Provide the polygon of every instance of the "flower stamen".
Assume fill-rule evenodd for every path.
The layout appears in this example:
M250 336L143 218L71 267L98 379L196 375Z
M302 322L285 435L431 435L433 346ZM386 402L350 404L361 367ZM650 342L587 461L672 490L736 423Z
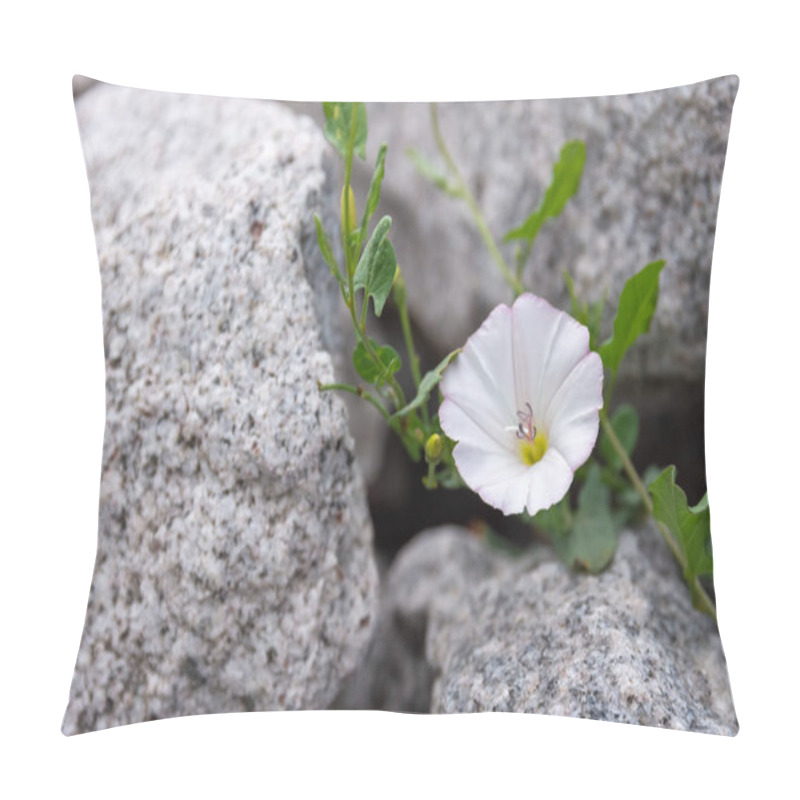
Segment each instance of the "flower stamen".
M530 403L526 401L527 412L521 411L517 411L517 415L520 420L516 433L517 439L532 441L535 439L537 430L533 423L533 411Z
M520 458L526 465L531 466L540 461L547 450L548 443L546 435L538 430L533 421L533 411L530 403L526 402L527 411L517 411L517 415L520 421L515 431L515 435L520 441L519 450Z

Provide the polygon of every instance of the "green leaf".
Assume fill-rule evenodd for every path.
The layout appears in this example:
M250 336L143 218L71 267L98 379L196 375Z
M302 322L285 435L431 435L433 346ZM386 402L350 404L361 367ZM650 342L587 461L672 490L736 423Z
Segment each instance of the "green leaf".
M696 505L689 508L692 513L698 514L709 509L707 492L701 499Z
M441 380L443 372L452 360L462 350L458 349L449 354L433 369L427 372L421 379L417 394L407 405L393 414L391 419L394 419L405 416L420 406L427 401L431 393Z
M552 180L539 207L518 227L508 232L503 241L518 239L534 240L545 221L549 218L555 218L562 212L567 202L578 191L586 157L585 144L579 140L571 140L562 147L559 160L554 166Z
M406 152L407 156L411 159L420 175L434 184L437 188L450 195L456 197L460 197L462 193L455 187L451 185L446 175L431 162L420 153L413 148L409 148Z
M628 404L622 404L616 410L610 419L611 427L622 445L627 455L631 455L637 441L639 432L639 417L634 407ZM600 442L600 451L609 466L619 471L622 467L622 462L605 433L603 433Z
M324 135L346 160L352 136L353 150L364 161L366 157L367 122L366 109L364 103L352 103L324 102L323 106L326 122L324 129ZM355 130L351 130L354 124Z
M640 335L648 331L657 302L659 286L659 274L665 263L661 260L649 264L626 282L620 297L619 307L614 322L614 331L612 337L603 344L598 351L606 368L616 374L623 357L627 351Z
M392 222L390 216L384 216L377 224L358 262L354 275L354 281L357 288L365 288L369 282L369 275L370 267L373 262L382 243L385 239L391 227Z
M633 523L634 524L644 517L642 502L637 502L639 496L632 496L636 493L620 492L617 496L618 505L612 509L611 513L613 522L616 530L620 530Z
M617 534L610 506L611 501L609 489L603 484L598 466L594 463L588 473L586 481L578 497L578 506L571 529L565 535L554 535L553 540L554 548L563 562L574 568L582 569L592 573L597 573L606 567L613 557L617 544Z
M377 362L371 357L363 342L359 341L353 353L353 363L357 373L361 378L369 383L379 387L386 383L401 367L401 361L397 352L389 345L381 346L370 338L370 344L377 355Z
M372 298L375 316L380 317L386 301L391 291L396 270L397 264L396 254L392 245L388 240L384 240L378 252L373 266L369 289L369 294Z
M363 252L354 272L354 290L364 289L373 300L373 305L376 316L380 316L386 301L391 291L396 269L396 255L393 247L386 237L391 226L391 218L385 215L378 223Z
M330 239L319 216L315 213L314 218L316 226L317 238L319 247L324 259L329 266L333 275L344 288L344 281L338 266L332 247Z
M369 220L376 211L380 196L380 192L385 170L385 161L387 150L387 145L383 143L379 149L376 161L376 165L373 172L361 225L362 235L366 233Z
M710 513L706 494L697 505L689 508L685 494L675 482L676 470L675 466L669 466L648 486L653 499L653 515L656 520L666 526L673 535L685 559L684 577L691 591L694 605L698 608L695 579L699 575L713 575L713 558L710 534Z

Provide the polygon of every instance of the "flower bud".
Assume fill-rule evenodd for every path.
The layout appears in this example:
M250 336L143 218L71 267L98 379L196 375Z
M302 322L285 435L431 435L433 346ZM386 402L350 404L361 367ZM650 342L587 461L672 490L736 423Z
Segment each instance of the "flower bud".
M395 274L393 280L392 288L393 296L398 305L403 305L406 300L406 286L399 263L396 266Z
M343 187L340 200L341 209L341 227L343 235L346 239L348 234L358 227L356 206L354 194L351 186ZM347 190L348 205L347 209L348 217L346 217L345 212L346 208L345 203L345 190ZM349 222L349 228L345 228Z
M439 434L435 433L428 438L425 447L425 456L427 463L436 465L441 458L443 450L443 443L442 438Z

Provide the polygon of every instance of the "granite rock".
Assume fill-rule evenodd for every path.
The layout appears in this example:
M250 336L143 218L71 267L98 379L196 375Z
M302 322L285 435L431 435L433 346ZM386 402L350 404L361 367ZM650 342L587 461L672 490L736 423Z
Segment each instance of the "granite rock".
M573 574L548 556L512 561L457 528L433 529L420 535L406 547L390 570L368 661L380 667L394 658L404 666L400 676L373 671L371 676L361 677L362 685L372 684L371 695L361 695L362 702L397 698L395 706L407 702L406 710L428 709L437 713L508 711L560 715L730 735L738 730L721 642L714 621L692 608L680 573L654 529L648 526L635 531L623 531L613 565L599 576ZM404 648L385 634L388 619L399 632L412 621L424 644ZM413 691L408 676L416 676Z
M63 729L68 734L157 718L201 713L327 707L366 647L376 608L377 574L372 552L372 528L343 403L337 395L318 392L317 383L333 380L333 363L327 349L339 334L332 320L337 290L315 249L313 212L332 217L327 146L314 123L277 105L262 102L155 93L96 84L76 101L89 180L103 291L107 413L101 476L98 549L87 614Z
M484 545L475 536L465 535L465 530L456 526L443 526L421 534L417 540L400 551L382 581L380 610L371 642L364 661L346 682L344 691L337 701L338 707L352 709L374 709L423 713L430 711L431 692L435 674L433 667L426 660L425 650L430 607L435 601L438 608L447 609L459 603L469 584L482 581L509 570L512 564L501 557L488 558Z

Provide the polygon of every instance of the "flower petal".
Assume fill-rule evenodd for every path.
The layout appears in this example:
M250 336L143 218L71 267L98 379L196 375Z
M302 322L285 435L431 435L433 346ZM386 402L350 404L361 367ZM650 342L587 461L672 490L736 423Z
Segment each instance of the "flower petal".
M454 397L450 396L445 399L439 409L439 418L442 429L452 440L467 442L485 450L503 449L513 453L513 446L516 442L515 437L499 429L495 426L486 423L485 416L475 411L474 405L470 405L470 410L473 416L462 408Z
M459 473L467 485L479 494L484 501L508 515L519 513L524 509L529 490L528 475L532 468L524 464L516 454L500 448L484 449L468 441L461 441L456 446L453 453Z
M446 399L452 400L478 427L485 431L496 431L498 439L509 425L515 424L517 411L513 394L514 381L511 346L511 308L501 304L493 311L482 325L468 340L459 356L447 369L440 384L441 390ZM443 428L450 438L458 440L461 436L455 429L451 432L442 421Z
M532 515L564 498L574 477L574 470L587 459L597 438L602 397L603 370L599 355L589 352L589 331L569 316L534 295L524 294L516 300L513 307L498 306L467 342L458 358L446 371L440 384L444 398L438 416L444 432L457 442L453 454L460 476L483 500L509 515L527 510ZM520 437L532 442L534 435L530 426L540 427L548 446L542 458L534 464L522 457ZM525 419L529 403L534 419Z
M549 507L558 502L565 496L573 480L574 473L559 451L550 447L542 459L531 468L530 484L526 504L527 511L531 515Z
M573 480L573 472L558 451L550 449L541 460L532 466L525 465L518 459L503 460L495 453L490 453L468 446L459 452L463 445L459 444L454 453L459 471L464 479L481 497L484 501L507 514L516 514L526 510L532 515L543 509L548 508L562 499L567 492ZM476 481L474 486L467 476Z
M602 361L597 353L591 352L577 364L555 394L548 408L544 421L549 437L549 445L562 455L571 469L575 470L589 457L597 438L599 427L599 410L603 404L602 392L603 376Z
M516 382L516 401L519 408L523 408L526 401L531 403L536 425L541 424L558 389L577 364L589 351L589 335L587 329L567 314L554 308L543 299L531 294L523 294L517 299L512 308L513 316L512 336L514 365Z

